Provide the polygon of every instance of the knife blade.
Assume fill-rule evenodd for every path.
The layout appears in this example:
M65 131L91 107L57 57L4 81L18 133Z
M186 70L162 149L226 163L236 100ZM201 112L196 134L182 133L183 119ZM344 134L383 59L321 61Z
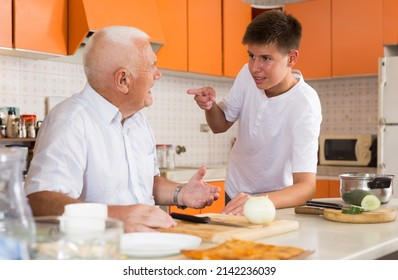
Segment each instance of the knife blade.
M209 224L225 226L234 227L238 227L245 228L248 227L240 224L217 221L212 220L210 217L206 216L201 217L192 215L183 214L179 213L174 213L174 212L169 214L175 219L197 223Z
M343 206L344 205L335 203L320 201L316 201L310 200L312 201L307 201L306 204L308 206L320 207L327 208L335 209L339 210L343 208Z

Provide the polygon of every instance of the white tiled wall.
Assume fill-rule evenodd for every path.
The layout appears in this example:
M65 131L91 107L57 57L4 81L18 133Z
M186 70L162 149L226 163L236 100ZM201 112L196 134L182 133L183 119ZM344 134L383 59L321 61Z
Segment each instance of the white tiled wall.
M328 134L377 134L377 84L378 80L376 76L337 78L325 80L314 80L307 82L316 89L319 95L322 105L323 121L321 129L321 133Z
M210 132L206 133L199 131L200 123L205 123L204 112L199 109L191 96L186 94L187 89L211 85L216 89L220 100L225 95L233 83L232 79L218 78L201 75L188 75L179 73L163 71L163 76L156 84L152 91L154 103L151 107L144 109L152 125L158 143L169 143L186 147L186 152L176 156L176 165L218 165L226 163L232 140L235 135L236 127L226 133L215 135ZM81 90L86 82L81 65L62 62L39 60L0 55L0 106L18 106L22 114L36 114L39 119L43 119L45 115L45 100L47 96L60 96L67 97ZM376 133L377 125L377 76L317 80L307 80L317 91L320 97L323 109L323 118L321 133Z

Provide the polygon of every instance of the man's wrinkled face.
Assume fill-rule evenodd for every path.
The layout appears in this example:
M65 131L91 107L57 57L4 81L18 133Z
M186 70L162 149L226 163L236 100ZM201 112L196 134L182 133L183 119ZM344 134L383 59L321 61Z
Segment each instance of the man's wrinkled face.
M143 55L140 62L136 68L134 77L132 77L134 82L132 89L135 102L140 108L152 106L153 100L151 94L151 89L154 85L156 79L157 81L161 76L160 72L156 65L157 58L151 47L149 43L143 48Z

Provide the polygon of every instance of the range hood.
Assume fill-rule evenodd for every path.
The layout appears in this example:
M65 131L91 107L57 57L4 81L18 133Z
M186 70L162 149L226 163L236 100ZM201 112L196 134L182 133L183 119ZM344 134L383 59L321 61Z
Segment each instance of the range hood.
M84 41L96 31L104 27L114 25L120 25L136 27L141 29L149 35L153 49L157 52L164 43L164 36L157 7L156 0L100 0L68 0L68 54L73 55L84 46Z
M284 5L284 4L288 4L300 2L308 1L310 0L241 0L244 2L250 3L253 5L251 6L258 7L267 8L280 7Z

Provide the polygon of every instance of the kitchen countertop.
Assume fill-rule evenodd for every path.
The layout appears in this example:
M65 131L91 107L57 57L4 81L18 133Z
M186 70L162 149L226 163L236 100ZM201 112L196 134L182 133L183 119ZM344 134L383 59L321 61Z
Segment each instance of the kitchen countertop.
M276 219L298 220L300 225L297 231L291 232L261 240L263 242L279 245L297 246L309 250L314 250L314 252L306 257L306 259L317 260L359 259L364 260L376 259L398 251L398 220L389 223L367 224L356 224L342 223L325 220L320 216L300 214L294 214L294 208L289 208L277 210ZM382 206L398 210L398 198L393 198L389 203ZM329 202L343 203L341 198L322 199Z
M181 167L177 167L173 169L160 169L160 175L172 181L180 183L185 183L196 173L200 166L185 166ZM221 165L219 166L206 166L206 174L204 178L205 182L220 181L224 181L226 176L226 166Z
M339 180L339 175L343 173L352 172L368 173L372 173L377 174L377 168L375 167L338 166L318 165L317 168L317 179ZM165 177L170 180L181 183L186 183L198 169L200 166L183 166L181 167L177 167L173 169L161 169L161 176ZM226 176L226 165L218 165L216 166L206 166L207 170L205 178L206 182L217 181L224 181Z
M301 214L294 214L294 208L278 209L275 219L280 220L295 220L299 222L299 228L298 230L262 239L256 241L274 245L295 246L314 252L305 257L306 260L338 260L351 259L368 260L377 259L393 253L395 259L398 251L398 220L389 223L367 224L356 224L342 223L325 220L320 216ZM398 198L393 198L389 203L382 206L398 210ZM322 199L322 200L339 203L342 203L341 198ZM200 246L204 248L214 245L206 242ZM178 259L185 258L181 254L171 259Z

